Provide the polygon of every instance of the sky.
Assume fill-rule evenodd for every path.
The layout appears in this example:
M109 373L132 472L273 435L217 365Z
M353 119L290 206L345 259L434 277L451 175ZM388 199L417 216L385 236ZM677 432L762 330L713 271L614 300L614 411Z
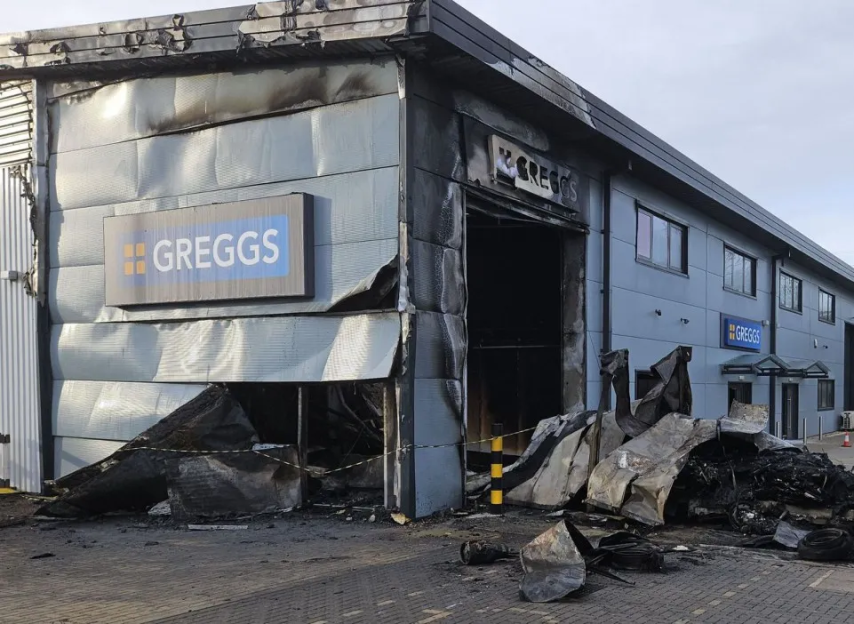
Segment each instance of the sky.
M854 265L854 53L854 3L850 0L714 0L536 0L456 0L476 15L575 81L585 87L850 264ZM182 12L243 4L238 0L149 0L143 3L120 0L39 0L35 4L5 2L0 18L0 32L14 31Z

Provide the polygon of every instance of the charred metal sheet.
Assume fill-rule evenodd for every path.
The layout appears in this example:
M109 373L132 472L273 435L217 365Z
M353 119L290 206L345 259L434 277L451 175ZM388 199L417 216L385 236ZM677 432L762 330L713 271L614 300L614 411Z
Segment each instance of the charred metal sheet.
M631 485L631 495L620 511L621 515L648 525L663 525L665 506L676 478L684 467L692 450L701 444L715 438L717 425L714 421L695 420L690 434L684 439L677 433L671 441L659 440L660 447L651 451L656 454L657 464L650 469L639 471L639 476ZM659 427L656 425L638 440Z
M369 380L389 377L400 339L400 318L396 313L355 315L344 317L275 317L223 320L212 320L165 324L114 323L61 325L52 327L51 346L52 371L56 379L184 383L259 381L272 382L305 382ZM136 354L132 359L120 355L129 352Z
M322 2L304 2L300 0L284 0L284 1L258 3L251 8L246 19L238 25L242 46L288 44L347 40L365 37L387 37L406 33L409 15L410 2L387 0L326 0Z
M277 113L292 112L377 96L397 93L394 61L380 60L374 62L331 63L302 63L291 67L191 75L140 78L98 87L98 82L84 92L82 83L64 88L71 93L50 102L50 113L54 123L51 153L70 151L197 128Z
M586 579L586 563L583 555L593 549L590 543L567 521L563 520L522 548L520 555L524 576L520 586L520 594L523 600L535 603L542 603L560 600L583 587Z
M411 292L416 309L446 314L459 315L463 314L463 292L461 286L464 282L462 251L428 243L413 239L411 246L413 278L414 286Z
M690 416L692 407L692 398L687 364L691 361L692 347L677 347L674 351L651 367L652 371L661 379L646 396L642 398L635 408L631 410L631 402L629 398L629 386L628 367L620 369L612 380L617 399L617 422L626 434L635 437L639 436L666 415L675 412Z
M290 446L265 449L257 453L180 457L166 462L166 481L172 517L179 521L200 518L216 518L238 515L267 513L293 509L302 503L299 460L296 446Z
M719 419L721 433L736 433L753 435L761 433L767 429L769 416L769 408L767 405L755 404L744 404L737 401L732 401L730 408L729 416Z
M417 330L417 345L415 363L415 377L421 379L437 379L462 380L466 351L465 322L460 316L418 311L416 316Z
M174 196L309 178L399 165L398 118L399 101L396 95L386 95L281 116L218 126L193 133L167 135L59 153L51 159L52 205L54 209L68 209ZM95 170L103 177L97 186L86 183Z
M138 435L199 394L205 389L204 385L120 383L92 381L56 380L54 384L52 395L52 412L53 432L54 436L119 441L127 441Z
M688 452L703 441L712 439L716 433L717 423L713 421L696 421L677 413L670 413L644 433L618 448L595 467L589 479L586 502L614 513L620 513L629 488L636 479L649 475L660 478L662 484L669 477L668 473L660 475L654 471L660 467L667 468L675 464L681 469L687 459ZM656 482L650 482L649 485L656 493L659 489ZM638 521L647 520L645 516L636 513Z
M510 492L525 483L534 479L544 464L563 440L584 429L588 424L591 418L595 418L595 412L589 411L558 416L542 420L538 423L528 446L516 462L504 469L503 484L505 491Z
M414 190L410 201L414 204L413 209L418 216L413 225L412 235L414 239L453 249L462 249L463 223L462 190L459 184L420 169L414 169Z
M284 2L260 3L256 5L68 28L18 33L0 36L0 65L14 70L48 68L61 64L102 64L127 67L133 62L149 64L158 60L177 60L188 55L213 54L236 56L245 48L347 42L364 42L366 51L388 51L388 47L380 42L387 37L406 34L411 21L417 14L412 11L421 4L407 0L337 0L311 1L292 0Z
M583 428L568 435L558 442L544 459L534 476L511 489L505 487L507 503L545 509L563 508L583 489L587 481L589 457L593 434L591 425L595 422L595 414L587 412L588 416ZM616 423L614 411L603 415L603 430L600 440L600 457L605 457L620 446L625 436ZM515 464L505 471L504 483L515 483L518 477L512 475L518 468ZM535 433L532 444L541 442Z
M423 139L429 137L429 140L419 140L417 149L413 150L414 167L459 182L465 181L465 166L463 160L463 151L460 142L460 117L451 110L439 106L420 97L411 97L408 104L413 108L414 121L414 134Z
M56 487L62 494L59 498L48 503L39 512L45 515L71 517L105 513L119 510L142 511L166 498L166 461L179 457L176 451L224 451L249 450L258 440L257 434L243 409L227 391L217 387L211 387L126 444L114 454L102 461L57 480ZM151 448L170 450L166 451L147 450Z

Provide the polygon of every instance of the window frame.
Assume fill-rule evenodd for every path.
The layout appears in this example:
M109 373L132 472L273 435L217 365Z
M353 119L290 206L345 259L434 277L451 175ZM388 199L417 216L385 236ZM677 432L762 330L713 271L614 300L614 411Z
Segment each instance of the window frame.
M818 317L819 321L832 325L836 325L836 295L821 288L819 288L818 311ZM822 295L829 297L831 303L830 312L830 317L829 319L822 316L822 309L821 305Z
M757 277L757 269L758 259L754 256L750 255L731 245L724 243L723 272L723 289L728 292L756 299L757 287L756 281ZM751 263L751 284L752 288L750 293L727 286L726 281L726 257L727 251L731 252L739 256L744 260L749 260ZM742 283L745 281L742 277Z
M779 308L797 314L803 314L803 280L787 272L780 270L778 278L778 291L777 295ZM798 284L798 299L796 303L797 307L791 308L783 304L781 297L782 293L781 283L783 278L787 278Z
M688 278L688 225L673 218L666 216L660 212L649 208L645 205L638 203L636 209L635 248L636 254L636 261L644 265ZM657 263L653 260L654 254L653 244L654 234L654 219L658 219L667 223L667 246L666 253L667 261L666 265ZM673 229L678 229L682 233L681 267L677 268L671 266L671 233ZM647 215L650 219L650 226L648 244L650 252L650 258L640 255L640 233L639 228L641 214Z
M818 379L817 398L817 411L831 411L835 410L835 380L831 379ZM829 405L822 403L822 386L829 385L830 389L829 397L830 401Z

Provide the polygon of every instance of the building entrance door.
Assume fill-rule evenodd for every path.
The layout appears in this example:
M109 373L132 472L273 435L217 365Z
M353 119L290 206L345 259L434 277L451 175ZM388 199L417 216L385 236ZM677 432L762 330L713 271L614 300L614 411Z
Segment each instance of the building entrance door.
M782 384L782 407L783 437L789 439L798 439L798 424L799 388L798 384Z

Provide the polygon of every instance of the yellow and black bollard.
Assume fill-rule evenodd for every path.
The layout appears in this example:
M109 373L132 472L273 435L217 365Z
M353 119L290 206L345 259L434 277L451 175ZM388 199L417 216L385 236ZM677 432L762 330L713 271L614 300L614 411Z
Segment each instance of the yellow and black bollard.
M503 424L492 424L492 433L493 437L491 445L491 480L490 503L490 513L499 515L503 515L503 428Z

